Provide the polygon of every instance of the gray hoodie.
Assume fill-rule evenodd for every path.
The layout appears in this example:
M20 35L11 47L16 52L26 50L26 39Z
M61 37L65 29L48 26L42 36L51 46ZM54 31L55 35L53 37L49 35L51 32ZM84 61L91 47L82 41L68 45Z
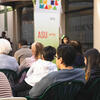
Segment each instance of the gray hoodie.
M68 81L73 80L79 80L83 82L85 82L85 71L83 69L79 68L74 68L76 69L69 69L71 70L66 69L60 70L56 72L53 72L49 74L43 78L34 86L32 86L34 87L30 90L29 95L31 98L41 95L46 88L50 85L56 82Z

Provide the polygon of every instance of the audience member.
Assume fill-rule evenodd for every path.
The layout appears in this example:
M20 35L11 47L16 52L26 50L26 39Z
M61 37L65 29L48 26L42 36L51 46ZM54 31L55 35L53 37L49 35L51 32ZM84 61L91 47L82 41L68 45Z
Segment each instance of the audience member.
M39 80L40 82L40 79L49 73L53 71L57 71L57 67L56 64L55 64L51 62L54 58L56 53L56 49L55 48L51 46L48 46L44 48L43 51L42 59L39 59L35 62L34 62L27 73L25 80L21 83L16 85L13 89L14 94L15 93L19 93L17 92L28 90L32 88L32 86L34 86ZM19 96L17 95L15 94L15 96ZM24 97L24 94L23 95Z
M1 38L7 39L6 34L6 32L4 30L1 35Z
M70 42L70 40L68 36L64 35L61 37L61 43L64 44L69 44Z
M0 69L10 69L16 71L18 71L18 66L19 66L15 58L8 55L11 50L12 50L11 45L9 41L5 39L0 39Z
M85 67L84 61L84 57L82 51L82 47L80 42L75 40L70 40L70 43L69 43L72 47L73 45L76 51L76 53L77 55L73 66L81 68Z
M5 73L0 72L0 98L2 98L11 97L12 95L12 91L9 83L7 77L3 74Z
M40 43L40 42L36 42L31 45L32 53L32 57L25 58L20 65L18 69L19 69L19 71L20 73L23 69L31 67L32 63L33 63L39 59L43 58L42 57L42 52L44 47L43 44Z
M16 51L14 55L14 56L19 64L20 65L23 60L28 57L31 57L32 55L32 53L31 48L30 50L27 44L27 41L26 40L22 40L20 41L19 42L19 50Z
M56 57L56 63L57 65L60 70L58 71L53 72L49 74L43 78L33 86L34 87L30 90L29 95L31 98L41 95L46 88L52 84L56 82L66 81L73 80L79 80L83 82L85 82L85 74L84 70L80 69L81 68L76 68L76 69L72 66L74 63L75 58L76 56L76 52L74 48L74 47L68 45L64 46L65 45L60 45L57 50Z
M92 91L88 91L88 90L91 86L94 81L98 78L100 78L100 54L98 50L93 48L94 49L91 49L87 50L84 54L85 59L86 71L86 79L87 81L84 87L85 88L82 88L77 96L76 100L93 100L93 98L95 91L94 90L96 86L95 87L90 90Z

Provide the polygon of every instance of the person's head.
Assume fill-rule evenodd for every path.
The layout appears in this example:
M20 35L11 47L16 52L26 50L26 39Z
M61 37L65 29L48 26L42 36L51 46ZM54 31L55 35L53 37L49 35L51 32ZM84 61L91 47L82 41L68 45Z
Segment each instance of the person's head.
M19 47L20 49L23 45L27 45L27 41L25 40L20 40L19 43Z
M87 50L84 54L85 63L86 67L86 71L88 74L89 76L90 74L92 69L99 68L100 68L100 54L98 50L94 48L92 49Z
M32 51L32 55L34 55L36 59L38 59L42 57L43 49L44 47L42 43L38 42L34 42L31 46Z
M69 37L65 35L62 36L62 42L61 40L62 44L68 44L69 42Z
M0 54L9 54L10 51L12 51L11 45L9 41L6 39L0 39Z
M55 48L51 46L46 46L48 47L44 47L43 52L43 59L49 61L55 60L54 59L54 58L56 54L56 49Z
M82 54L82 47L80 42L75 40L70 40L70 43L69 43L72 47L73 45L76 50L76 52Z
M67 66L72 66L74 63L76 56L76 51L74 47L69 45L61 45L57 48L56 57L57 55L56 59L56 63L59 69L63 68L62 67L62 66L69 67Z
M1 35L2 35L2 38L6 38L6 32L4 30Z

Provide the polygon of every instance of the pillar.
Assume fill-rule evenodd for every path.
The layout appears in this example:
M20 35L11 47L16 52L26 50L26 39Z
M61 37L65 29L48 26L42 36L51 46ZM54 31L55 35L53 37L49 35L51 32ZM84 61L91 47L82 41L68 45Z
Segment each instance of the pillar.
M100 52L100 0L94 0L94 27L93 25L94 29L94 35L93 33L94 37L93 35L94 39L94 44L93 42L94 48L95 48L99 50Z

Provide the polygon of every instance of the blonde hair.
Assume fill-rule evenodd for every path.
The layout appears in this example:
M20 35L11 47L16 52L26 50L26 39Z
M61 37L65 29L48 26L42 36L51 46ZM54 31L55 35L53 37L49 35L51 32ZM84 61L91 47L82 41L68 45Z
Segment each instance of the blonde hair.
M2 39L4 38L0 39L0 54L9 54L10 51L12 51L11 45L9 41L6 39Z
M34 45L36 49L36 52L34 56L36 57L34 58L41 58L42 56L44 45L42 43L38 42L34 42L31 47Z

